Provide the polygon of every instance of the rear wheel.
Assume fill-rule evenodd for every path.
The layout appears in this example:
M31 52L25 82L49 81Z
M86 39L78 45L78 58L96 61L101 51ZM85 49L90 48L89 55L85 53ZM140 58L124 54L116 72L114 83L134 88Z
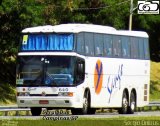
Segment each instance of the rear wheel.
M31 112L32 116L40 116L42 109L43 108L37 107L33 107L29 109L31 109Z
M128 111L129 114L134 114L136 107L136 98L134 93L132 92L131 91L130 100L130 105Z
M122 101L122 106L119 110L119 114L127 114L128 108L128 100L126 92L123 92Z

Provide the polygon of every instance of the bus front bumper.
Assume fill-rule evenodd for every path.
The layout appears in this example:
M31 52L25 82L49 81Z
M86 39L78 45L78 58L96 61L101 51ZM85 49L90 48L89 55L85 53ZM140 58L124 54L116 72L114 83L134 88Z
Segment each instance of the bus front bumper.
M79 103L81 103L79 98L73 97L33 97L23 96L19 96L18 95L17 100L18 107L40 107L47 108L45 107L61 108L82 108L82 104Z

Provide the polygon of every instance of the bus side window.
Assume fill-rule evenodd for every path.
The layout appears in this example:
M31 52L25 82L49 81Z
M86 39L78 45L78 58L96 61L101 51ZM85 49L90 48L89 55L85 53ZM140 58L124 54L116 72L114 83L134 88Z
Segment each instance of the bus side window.
M95 56L103 56L103 35L99 34L94 34L94 42L95 52Z
M89 55L89 49L87 45L85 47L85 51L86 55Z
M134 37L131 37L131 58L136 59L140 58L139 57L138 54L139 56L139 51L138 42L138 38Z
M139 44L139 57L140 59L144 59L144 47L143 38L139 38L139 42L138 40Z
M82 33L78 33L77 36L77 40L76 49L79 54L84 54L84 34Z
M103 43L104 47L104 56L111 57L112 55L112 35L104 35L104 45Z
M144 39L144 53L145 59L149 59L149 46L148 39Z
M121 57L121 41L120 36L118 36L114 35L113 38L113 57Z
M130 58L130 43L129 39L130 41L129 37L122 36L121 38L122 42L122 57L125 58Z
M94 56L94 50L93 37L93 33L84 33L85 38L84 36L85 40L85 54L88 56Z

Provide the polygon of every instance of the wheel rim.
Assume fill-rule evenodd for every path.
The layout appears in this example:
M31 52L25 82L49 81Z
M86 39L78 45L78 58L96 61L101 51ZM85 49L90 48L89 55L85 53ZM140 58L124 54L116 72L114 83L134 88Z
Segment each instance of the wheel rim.
M123 104L125 108L128 106L128 102L126 98L123 99Z
M83 104L84 110L87 110L88 106L88 103L87 98L84 98L83 100Z
M133 110L134 112L135 108L135 102L133 102L135 101L131 102L131 110Z
M136 107L135 98L134 94L132 92L131 96L131 100L130 107L132 111L134 111Z
M123 107L125 111L127 111L128 103L127 98L124 97L123 100Z

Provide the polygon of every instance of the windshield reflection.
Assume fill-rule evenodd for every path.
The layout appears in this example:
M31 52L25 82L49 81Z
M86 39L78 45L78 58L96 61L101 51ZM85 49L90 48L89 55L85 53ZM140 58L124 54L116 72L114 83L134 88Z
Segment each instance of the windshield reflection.
M73 85L74 81L74 65L75 59L74 57L64 56L24 56L22 57L18 57L17 80L22 80L24 85Z

